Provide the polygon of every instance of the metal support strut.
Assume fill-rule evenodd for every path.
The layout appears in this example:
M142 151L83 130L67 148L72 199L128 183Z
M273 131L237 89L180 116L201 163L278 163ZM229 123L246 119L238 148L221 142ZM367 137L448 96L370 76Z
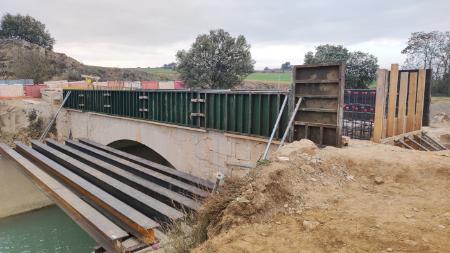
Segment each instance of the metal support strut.
M59 113L64 105L68 99L71 93L69 90L66 96L55 114L40 137L39 140L41 143L47 135L51 127L55 121Z
M288 99L288 96L285 96L283 103L277 117L277 119L273 128L272 131L269 141L265 149L264 153L262 157L262 160L266 160L267 158L268 152L274 136L276 131L278 128L280 120L284 110L286 104Z
M283 136L280 144L277 150L278 150L282 147L284 143L288 133L290 130L296 115L301 103L303 98L301 97L300 97L292 114L290 119Z

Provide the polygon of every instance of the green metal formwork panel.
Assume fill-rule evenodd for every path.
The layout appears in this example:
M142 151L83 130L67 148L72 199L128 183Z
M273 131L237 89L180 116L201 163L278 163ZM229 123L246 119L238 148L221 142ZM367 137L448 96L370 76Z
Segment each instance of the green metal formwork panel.
M197 91L183 90L179 91L139 90L134 91L126 90L73 90L64 107L74 109L111 115L166 123L196 128L201 128L261 137L269 137L276 121L282 103L287 93L283 92L233 91ZM275 139L279 139L286 128L288 118L287 108L284 109L278 130L275 133ZM64 90L65 96L69 90Z

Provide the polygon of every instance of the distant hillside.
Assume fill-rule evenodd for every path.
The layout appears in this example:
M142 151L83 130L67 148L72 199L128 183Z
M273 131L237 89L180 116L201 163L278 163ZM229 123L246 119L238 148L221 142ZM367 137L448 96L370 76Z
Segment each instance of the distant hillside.
M44 80L51 80L66 79L72 81L82 80L81 75L83 74L100 76L102 80L170 80L174 75L165 75L162 73L154 73L137 68L116 68L95 66L85 65L74 59L62 53L57 53L43 48L37 45L20 40L0 39L0 79L24 79L28 78L37 80L40 82Z

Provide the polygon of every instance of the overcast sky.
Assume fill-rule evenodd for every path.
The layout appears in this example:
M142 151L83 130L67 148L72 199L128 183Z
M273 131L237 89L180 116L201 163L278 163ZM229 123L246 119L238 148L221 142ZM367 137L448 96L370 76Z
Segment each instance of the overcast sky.
M368 51L378 57L380 66L385 67L392 63L402 63L405 57L400 52L404 47L410 34L415 31L450 30L450 0L374 0L370 1L356 0L293 0L289 1L243 0L139 0L0 0L0 14L29 14L43 22L56 40L55 51L64 53L86 64L106 66L129 67L155 67L174 61L176 51L180 49L188 49L198 34L205 33L212 29L223 28L234 36L243 34L252 46L252 56L256 63L256 69L267 67L279 67L282 62L289 61L293 64L303 64L304 54L316 45L323 43L341 44L352 50Z

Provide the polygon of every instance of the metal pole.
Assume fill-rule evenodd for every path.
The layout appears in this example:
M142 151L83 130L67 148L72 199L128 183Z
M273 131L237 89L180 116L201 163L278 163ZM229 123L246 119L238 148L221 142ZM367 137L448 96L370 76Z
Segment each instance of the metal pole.
M71 93L69 90L66 96L58 109L56 113L51 120L46 128L42 134L39 139L40 142L42 142L47 135L50 129L57 117L60 111L66 102L69 97Z
M282 106L278 114L277 119L274 126L270 137L269 142L268 142L263 155L262 160L266 160L270 146L271 144L276 131L278 128L279 123L283 112L288 99L288 96L286 95L283 102Z
M277 150L279 150L283 145L289 131L293 122L297 112L301 103L303 98L301 97L300 97L292 114L286 129L283 136L280 144Z

